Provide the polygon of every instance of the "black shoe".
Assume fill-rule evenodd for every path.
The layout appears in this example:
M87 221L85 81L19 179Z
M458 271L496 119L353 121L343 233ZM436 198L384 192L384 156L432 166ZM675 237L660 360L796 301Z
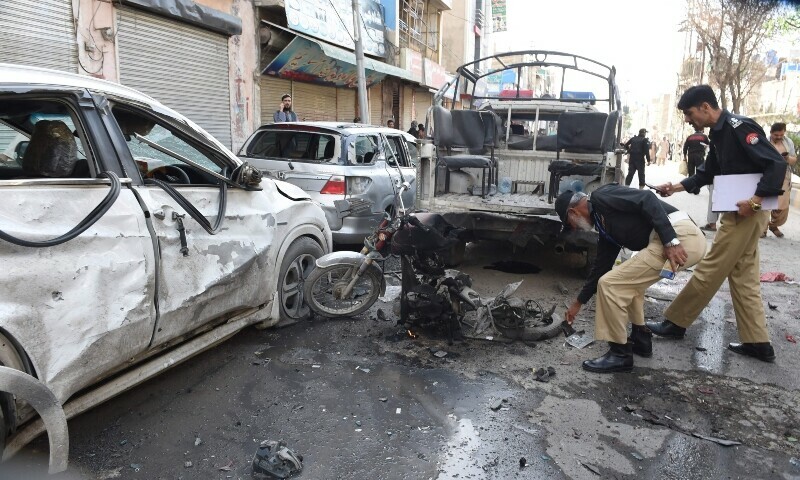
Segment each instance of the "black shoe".
M652 331L645 325L632 325L631 335L628 340L632 345L632 353L647 358L652 357Z
M753 357L762 361L772 363L775 361L776 357L773 347L768 341L764 343L729 343L728 348L734 352L743 355Z
M609 342L609 351L604 355L596 359L584 361L582 365L585 370L598 373L630 372L633 367L632 344L620 344Z
M661 322L646 322L646 326L651 330L651 332L661 337L675 339L682 339L685 335L686 329L677 325L666 319Z

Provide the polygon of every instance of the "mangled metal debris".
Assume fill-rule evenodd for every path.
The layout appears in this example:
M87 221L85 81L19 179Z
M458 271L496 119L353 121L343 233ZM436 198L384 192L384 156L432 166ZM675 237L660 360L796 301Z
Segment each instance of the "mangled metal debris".
M724 439L704 435L696 433L691 433L694 437L713 442L723 446L731 446L742 445L741 442Z
M285 479L301 471L303 467L302 462L303 458L289 449L283 441L272 441L268 440L262 442L255 453L252 463L253 477L259 479Z

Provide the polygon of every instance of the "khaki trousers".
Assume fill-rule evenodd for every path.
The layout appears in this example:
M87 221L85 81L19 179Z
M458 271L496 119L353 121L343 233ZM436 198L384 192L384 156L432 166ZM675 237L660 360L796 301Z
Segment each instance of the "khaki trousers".
M746 343L769 342L769 338L760 290L759 252L758 245L759 237L766 227L770 217L770 211L761 211L752 216L745 218L733 212L724 213L721 217L721 222L708 254L696 267L692 277L687 284L664 312L665 317L672 322L685 328L691 325L714 296L726 278L728 279L740 340Z
M654 231L651 236L649 245L630 259L603 275L598 282L596 302L596 318L595 335L596 339L625 344L627 340L627 326L628 322L638 325L644 325L644 296L646 289L660 279L660 273L665 261L662 241ZM673 227L688 257L685 268L695 265L705 254L707 244L704 233L689 219L674 223Z

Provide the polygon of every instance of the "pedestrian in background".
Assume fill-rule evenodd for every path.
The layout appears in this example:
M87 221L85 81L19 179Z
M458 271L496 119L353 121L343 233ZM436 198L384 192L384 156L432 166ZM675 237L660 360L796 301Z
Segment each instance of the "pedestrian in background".
M395 128L395 123L393 119L388 119L386 125L388 128Z
M659 143L657 155L657 164L662 166L666 164L666 161L669 150L669 143L666 136L663 136Z
M427 134L426 132L426 128L424 124L421 123L418 125L417 138L421 139L425 139Z
M295 122L299 120L295 112L292 111L292 97L288 94L284 94L281 98L281 103L278 110L273 114L273 120L275 123L284 122Z
M775 354L769 337L760 289L759 260L759 237L769 222L769 213L761 209L762 198L781 195L786 163L776 149L770 145L762 128L752 119L720 109L714 92L708 84L688 88L678 101L678 108L683 112L686 122L696 129L710 127L710 149L704 164L697 169L696 173L677 184L666 183L657 188L664 197L680 191L698 194L702 186L711 184L716 175L759 173L763 174L753 195L742 194L743 199L737 202L738 211L722 213L721 223L708 254L698 263L690 280L665 311L663 322L646 322L652 332L662 337L680 339L718 291L724 281L728 279L740 343L731 343L727 347L736 353L753 357L766 362L774 362Z
M580 293L566 312L565 319L571 324L582 306L597 292L595 338L609 342L609 351L601 357L583 362L583 368L596 373L629 372L634 363L632 354L648 357L652 356L652 336L644 322L644 295L647 288L659 280L662 269L669 268L674 272L680 267L688 267L697 263L706 251L706 238L687 214L660 200L650 191L632 189L609 183L597 189L589 196L567 190L556 199L555 208L565 229L598 230L597 253L591 272ZM612 269L622 247L639 252L631 259ZM627 334L627 323L632 323L630 338Z
M767 228L777 237L781 239L784 235L779 228L779 227L785 224L788 218L790 202L792 167L797 163L797 158L794 145L790 138L785 136L786 130L786 124L782 122L772 124L770 131L770 142L782 156L788 165L783 184L783 192L778 201L778 208L771 211L771 217ZM761 237L766 237L767 233L765 229Z
M709 139L704 133L703 129L696 129L694 133L688 136L684 142L683 151L684 160L687 162L688 176L692 176L696 173L696 168L704 163L707 149L709 145Z
M416 120L412 120L411 123L409 130L406 132L415 137L419 136L418 135L418 124Z
M638 135L631 138L623 145L629 155L628 173L625 180L625 185L628 186L631 184L634 174L638 172L639 188L644 190L645 186L645 157L647 160L647 164L651 164L650 147L650 143L646 136L647 130L643 128L639 130Z

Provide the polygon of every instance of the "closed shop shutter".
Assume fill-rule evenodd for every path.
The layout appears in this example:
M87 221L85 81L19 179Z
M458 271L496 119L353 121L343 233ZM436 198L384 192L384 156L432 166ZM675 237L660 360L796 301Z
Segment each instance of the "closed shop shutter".
M369 89L369 102L370 116L369 123L373 125L384 125L383 118L382 119L383 104L382 89L381 84L377 84Z
M427 90L415 90L415 100L416 118L419 123L427 124L426 116L428 109L432 103L432 94Z
M358 115L356 111L356 102L357 92L355 89L345 88L339 88L337 91L337 121L344 122L350 122Z
M199 125L225 145L231 148L231 114L228 63L228 38L203 29L132 9L118 8L118 45L121 83L139 90L180 112Z
M77 43L73 19L72 2L63 0L0 0L0 62L22 64L56 69L73 73L78 73Z
M412 120L417 120L412 111L414 105L413 88L406 85L402 87L401 102L401 116L402 120L401 123L403 130L408 130Z
M262 75L260 81L261 124L273 122L273 116L281 102L281 97L285 94L293 95L292 90L292 81L269 75Z
M332 87L317 85L312 83L300 82L293 82L293 107L298 116L298 119L302 121L335 121L336 111L336 89Z

